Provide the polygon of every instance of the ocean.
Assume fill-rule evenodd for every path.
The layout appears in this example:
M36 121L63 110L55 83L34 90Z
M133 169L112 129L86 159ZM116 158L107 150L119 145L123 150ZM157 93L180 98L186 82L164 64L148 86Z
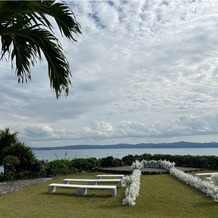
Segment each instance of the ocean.
M50 161L58 159L65 159L84 158L88 158L93 157L98 158L102 158L110 156L121 159L123 157L129 155L141 155L146 153L151 154L160 154L181 155L195 155L193 156L200 155L200 156L207 155L213 155L218 156L218 148L157 148L131 149L127 148L129 149L85 149L53 150L33 150L38 160L46 160Z

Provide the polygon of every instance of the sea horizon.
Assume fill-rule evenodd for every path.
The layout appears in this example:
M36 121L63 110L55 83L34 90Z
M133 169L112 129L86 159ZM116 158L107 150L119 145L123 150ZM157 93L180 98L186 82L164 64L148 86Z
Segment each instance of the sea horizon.
M177 141L179 142L165 143L142 143L134 144L122 143L116 144L96 145L73 145L53 146L47 146L31 147L32 150L59 150L82 149L128 149L133 149L142 148L140 149L147 148L154 148L152 149L159 148L157 149L166 148L218 148L218 142L211 142L203 143L195 142Z
M34 153L39 160L46 160L51 161L59 159L64 159L85 158L104 158L110 156L121 159L125 156L130 155L140 155L145 154L145 153L154 155L155 154L183 155L202 156L206 155L209 156L218 156L218 148L132 148L110 149L106 148L108 149L65 149L49 150L51 149L45 150L33 150Z

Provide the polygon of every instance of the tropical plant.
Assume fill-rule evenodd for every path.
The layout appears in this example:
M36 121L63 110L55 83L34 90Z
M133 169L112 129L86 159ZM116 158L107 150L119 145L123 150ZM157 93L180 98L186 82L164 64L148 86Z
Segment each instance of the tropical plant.
M14 172L15 170L15 166L20 164L20 162L19 158L16 158L18 157L11 155L7 155L9 156L4 157L2 161L2 165L4 166L4 174L11 172Z
M53 21L49 18L53 18L62 35L73 41L77 41L74 36L77 34L81 34L80 26L76 19L72 10L63 2L55 2L55 0L44 1L12 1L0 1L0 26L1 48L2 54L0 60L8 54L8 58L13 64L15 61L16 74L19 82L28 82L31 78L31 73L30 66L35 64L37 59L42 60L43 54L48 64L48 72L51 88L55 90L56 96L58 98L63 90L67 96L69 91L69 87L71 84L71 73L69 63L65 56L60 42L54 33Z
M17 136L18 132L15 132L11 133L9 129L10 128L5 128L4 130L0 130L0 165L2 165L2 161L5 156L3 156L2 152L6 147L10 147L13 144L17 142L18 142L18 140Z
M37 160L33 152L30 147L29 147L24 143L18 142L8 147L6 147L2 152L4 157L5 157L9 155L16 156L20 161L20 163L19 164L15 166L17 172L25 171L26 170L30 170L32 166Z

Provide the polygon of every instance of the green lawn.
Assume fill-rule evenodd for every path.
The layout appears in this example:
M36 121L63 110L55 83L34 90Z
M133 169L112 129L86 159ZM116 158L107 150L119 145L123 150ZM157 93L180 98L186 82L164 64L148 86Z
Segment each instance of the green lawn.
M76 189L57 189L57 193L49 194L47 193L47 189L49 182L30 187L24 190L19 191L2 196L0 196L0 217L9 218L51 218L74 218L94 218L99 217L116 218L141 218L148 217L146 218L176 217L187 218L191 217L200 218L214 218L218 216L218 203L215 203L211 198L207 197L202 193L182 183L175 178L169 175L143 175L141 178L140 194L136 201L136 205L132 207L127 207L122 205L122 200L124 197L124 188L118 190L118 195L115 197L111 197L110 191L94 190L88 190L88 194L83 197L76 196ZM51 182L62 182L62 178L94 178L96 173L88 173L86 174L76 174L74 175L54 178Z

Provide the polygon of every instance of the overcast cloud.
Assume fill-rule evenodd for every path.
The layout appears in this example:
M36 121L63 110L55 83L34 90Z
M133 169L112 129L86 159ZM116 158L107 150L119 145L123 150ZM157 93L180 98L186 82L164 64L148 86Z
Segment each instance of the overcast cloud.
M218 6L217 1L211 0L204 1L200 0L136 0L84 1L66 1L75 13L82 28L83 35L77 36L77 43L72 43L65 39L60 38L73 72L72 85L69 97L62 96L57 100L54 92L50 90L47 72L47 65L45 61L32 68L32 81L27 84L17 84L14 70L9 62L1 61L0 86L0 130L8 127L13 131L19 131L19 139L31 146L53 146L87 144L141 143L154 142L173 142L182 140L186 141L205 142L218 141L218 15Z

